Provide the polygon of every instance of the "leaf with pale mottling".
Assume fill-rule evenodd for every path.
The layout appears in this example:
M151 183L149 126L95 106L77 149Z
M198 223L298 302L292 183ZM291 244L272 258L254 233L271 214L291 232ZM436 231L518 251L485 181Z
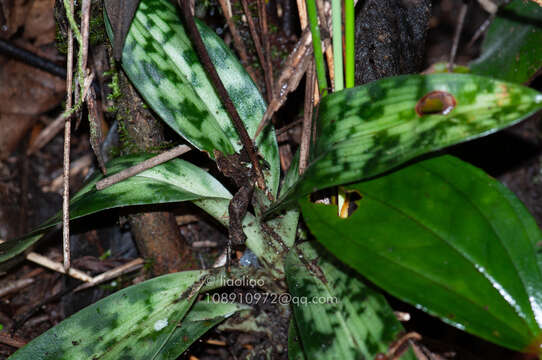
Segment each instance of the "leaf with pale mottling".
M213 156L213 150L218 150L225 154L230 154L241 149L240 140L230 119L202 66L179 17L178 10L167 1L155 0L141 0L125 42L122 58L122 67L132 82L152 109L174 130L195 146ZM250 135L253 136L266 109L266 105L253 81L231 51L213 31L196 19L197 25L210 57L219 75ZM272 193L276 195L280 173L278 149L274 131L271 126L256 141L257 148L269 167L264 167L267 183Z
M396 340L403 329L383 296L362 283L356 275L335 260L331 260L324 250L318 251L308 242L297 248L293 248L286 258L286 277L289 289L293 299L292 304L294 316L303 351L307 359L335 359L339 360L356 359L373 359L380 353L386 354L392 342ZM412 352L409 350L401 359L415 359ZM293 349L299 354L301 346L291 343ZM290 336L296 334L291 329Z
M281 198L267 211L267 215L302 196L320 189L377 176L398 166L415 157L452 145L489 134L517 123L542 108L542 94L530 88L474 75L458 74L437 74L433 75L407 75L383 79L365 85L331 94L322 100L318 111L316 144L311 148L309 167L296 182L289 181L290 188L281 190ZM433 113L421 116L415 110L418 101L432 91L446 92L454 97L456 106L446 114Z
M190 299L185 292L197 284L207 272L203 270L164 275L121 290L81 310L33 340L10 357L11 360L19 360L49 359L53 360L94 359L153 359L169 340L180 322L190 308L197 296L197 290Z
M95 188L96 183L103 178L103 174L97 174L76 194L72 198L70 204L70 219L75 219L108 209L127 206L166 203L204 199L231 199L231 195L225 187L207 172L192 164L180 159L174 159L136 175L100 191ZM0 262L4 262L23 251L40 239L40 235L62 221L62 214L60 212L23 238L11 240L0 244ZM147 153L146 155L131 155L116 159L107 164L108 172L112 175L124 169L135 165L153 156Z

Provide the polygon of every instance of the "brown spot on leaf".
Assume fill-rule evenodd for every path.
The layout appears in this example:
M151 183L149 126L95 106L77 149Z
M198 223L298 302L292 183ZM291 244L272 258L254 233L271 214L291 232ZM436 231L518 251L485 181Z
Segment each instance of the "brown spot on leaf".
M444 91L432 91L427 94L420 99L417 103L415 107L416 112L420 117L426 115L432 115L436 114L447 115L454 109L456 105L456 101L452 94Z

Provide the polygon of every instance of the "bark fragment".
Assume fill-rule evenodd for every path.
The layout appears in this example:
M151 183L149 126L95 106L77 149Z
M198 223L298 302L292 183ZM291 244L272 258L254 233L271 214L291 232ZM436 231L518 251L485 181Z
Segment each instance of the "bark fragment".
M356 43L355 56L355 80L357 86L385 77L420 72L425 48L425 40L431 13L431 2L427 0L368 0L361 3L356 10L356 18L355 39Z

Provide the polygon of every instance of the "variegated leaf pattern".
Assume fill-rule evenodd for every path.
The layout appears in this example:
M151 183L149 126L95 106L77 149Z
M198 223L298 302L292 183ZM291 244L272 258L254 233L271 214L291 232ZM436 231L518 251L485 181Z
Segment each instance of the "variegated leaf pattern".
M286 259L286 278L290 293L297 301L292 302L292 308L303 350L307 359L376 359L378 354L386 354L389 347L404 330L383 295L363 284L357 275L340 263L326 255L325 250L308 242L292 249ZM409 349L400 359L413 360L416 358ZM289 339L290 343L295 339ZM290 336L294 335L291 330Z
M154 359L168 341L194 302L201 287L197 284L205 279L207 271L199 270L165 275L123 289L83 309L47 331L33 340L10 357L11 360L52 359ZM187 297L193 291L193 296Z
M70 216L72 220L104 210L123 206L153 204L204 199L224 199L228 201L232 196L226 188L217 180L205 171L190 163L179 159L174 159L150 169L100 191L96 190L95 184L104 177L101 173L96 175L70 200ZM62 221L60 212L25 237L0 244L0 263L20 253L40 239L41 234ZM137 164L147 159L153 155L148 154L144 155L132 155L116 159L107 164L108 173L112 175L124 169Z
M437 74L433 75L407 75L384 79L351 89L347 89L330 95L323 99L319 108L317 144L311 149L311 161L304 175L294 183L290 178L289 184L293 183L290 188L281 190L281 199L268 210L267 214L308 193L328 187L364 179L381 174L417 156L468 140L489 134L516 123L542 108L542 94L532 89L516 84L498 81L474 75L460 74ZM446 114L418 115L415 108L419 100L432 91L440 91L452 94L457 105Z
M249 310L249 306L240 304L224 302L214 302L208 298L195 303L186 316L175 330L168 341L153 360L174 360L179 358L185 350L205 333L226 319L240 311Z
M199 149L208 152L211 157L215 149L227 154L240 150L241 144L237 134L231 122L203 68L183 26L177 10L170 2L158 0L141 0L125 43L122 58L122 67L132 82L153 110L174 130ZM197 26L213 63L250 135L253 136L266 108L265 103L253 81L231 51L213 31L196 19ZM277 192L280 172L278 148L273 128L271 127L258 137L256 144L260 153L267 164L264 168L267 183L273 195Z

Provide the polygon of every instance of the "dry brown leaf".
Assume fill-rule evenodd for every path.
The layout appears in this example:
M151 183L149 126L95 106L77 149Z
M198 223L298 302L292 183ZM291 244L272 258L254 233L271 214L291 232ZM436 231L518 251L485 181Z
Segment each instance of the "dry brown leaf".
M54 0L34 0L32 7L29 9L24 26L23 38L28 40L36 46L39 46L51 43L55 41L55 22L53 10L54 10Z
M6 27L0 34L4 38L8 38L15 34L19 29L25 22L29 11L32 5L32 1L26 0L4 0L0 2L5 17L6 23Z
M10 60L0 57L0 112L10 114L32 114L36 115L49 110L56 106L63 99L65 84L64 80L37 69L14 60Z

